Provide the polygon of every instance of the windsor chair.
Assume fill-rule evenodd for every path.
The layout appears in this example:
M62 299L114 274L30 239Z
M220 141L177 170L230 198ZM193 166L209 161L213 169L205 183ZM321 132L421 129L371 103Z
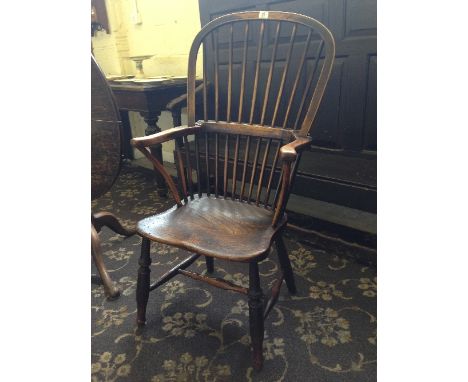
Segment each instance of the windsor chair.
M175 202L171 209L137 222L137 232L142 237L137 286L137 324L142 327L146 322L146 308L150 292L179 274L205 282L216 287L244 294L248 297L252 360L255 369L261 369L263 362L262 348L264 332L264 321L277 299L283 279L290 293L296 293L296 288L292 268L281 234L287 222L285 209L301 152L311 144L309 133L331 72L335 53L334 39L330 31L315 19L294 13L261 11L234 13L217 18L206 25L195 37L189 54L187 99L188 125L173 128L151 136L132 139L132 144L150 160L155 170L163 174ZM214 259L249 263L249 287L245 288L222 279L185 270L200 256L205 256L208 274L214 271ZM150 279L150 241L168 244L194 253L151 284ZM258 263L269 255L273 242L276 246L281 272L267 299L263 294L260 284ZM151 153L149 146L175 139L175 160L177 171L177 185L163 166ZM203 68L203 120L195 121L195 89L196 63L202 44ZM208 96L208 80L215 94ZM293 55L297 55L299 60L292 60Z

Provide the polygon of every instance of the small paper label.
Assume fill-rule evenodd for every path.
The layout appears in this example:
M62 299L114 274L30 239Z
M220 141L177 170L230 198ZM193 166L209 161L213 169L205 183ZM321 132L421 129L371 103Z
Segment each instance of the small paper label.
M267 11L260 11L259 14L259 18L262 19L268 19L269 15L269 12Z

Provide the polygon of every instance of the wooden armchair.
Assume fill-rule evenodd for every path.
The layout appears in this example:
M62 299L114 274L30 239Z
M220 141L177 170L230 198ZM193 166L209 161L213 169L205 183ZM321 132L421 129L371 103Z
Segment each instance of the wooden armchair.
M207 24L195 37L189 56L187 105L188 113L188 126L176 127L151 136L133 139L132 144L144 154L164 177L175 202L174 207L160 214L145 218L138 223L137 232L143 237L137 286L137 322L140 327L146 323L146 309L149 293L178 274L193 278L223 289L234 291L248 296L250 329L254 369L261 369L263 361L262 348L264 328L264 321L277 299L283 277L290 293L297 292L292 269L282 237L282 231L287 221L285 209L301 152L312 143L308 136L332 69L335 51L334 40L329 30L318 21L302 15L282 12L243 12L223 16ZM214 270L214 259L249 263L249 289L224 280L186 271L199 256L205 256L208 274ZM193 254L153 283L150 282L150 244L151 240L187 250ZM260 284L258 262L266 258L275 242L282 273L272 289L270 298L265 300ZM177 184L151 152L149 146L175 139L175 159L178 176ZM195 123L195 71L198 52L202 43L204 56L203 119ZM213 105L208 102L206 85L208 81L214 85ZM213 55L214 67L207 67L208 55ZM291 58L295 55L300 57L295 61Z

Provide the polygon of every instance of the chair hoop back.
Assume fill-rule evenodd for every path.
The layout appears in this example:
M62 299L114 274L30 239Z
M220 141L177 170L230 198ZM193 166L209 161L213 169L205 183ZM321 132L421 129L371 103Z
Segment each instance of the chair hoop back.
M333 66L335 51L335 44L332 34L326 26L311 17L294 13L273 11L256 11L235 13L222 16L206 24L196 36L190 49L188 69L188 92L187 105L189 126L195 125L195 95L197 60L201 44L203 47L203 79L204 83L203 106L204 121L208 121L209 116L216 121L234 122L296 130L299 136L308 136L314 120ZM214 87L214 107L208 106L207 88L208 78ZM208 56L213 57L214 67L207 68ZM298 54L299 59L295 61L290 59L294 54ZM285 32L290 30L289 36L285 36ZM300 34L300 28L306 32Z

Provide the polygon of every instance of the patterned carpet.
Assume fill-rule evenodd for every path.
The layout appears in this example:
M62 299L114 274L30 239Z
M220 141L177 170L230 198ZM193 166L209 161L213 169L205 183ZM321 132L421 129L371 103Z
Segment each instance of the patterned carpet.
M102 286L92 285L92 381L147 381L151 382L174 381L376 381L376 269L337 256L318 249L306 238L287 231L285 239L295 274L298 291L297 296L290 296L284 284L279 299L265 323L264 368L259 374L251 369L248 329L248 308L246 299L240 294L224 291L179 275L150 294L147 312L147 326L140 335L135 332L136 310L135 295L140 239L137 235L126 239L104 227L100 234L107 266L114 281L118 282L122 291L121 297L114 301L106 301ZM171 204L171 199L162 199L157 196L151 170L125 164L118 180L110 192L92 203L93 212L106 211L114 213L125 226L132 226L141 218L166 209ZM184 251L152 243L152 279L158 277L188 255ZM229 263L215 260L215 275L247 287L248 271L246 265ZM275 280L278 273L277 257L275 253L260 264L263 291L267 291ZM204 260L200 259L189 268L199 273L205 270Z

